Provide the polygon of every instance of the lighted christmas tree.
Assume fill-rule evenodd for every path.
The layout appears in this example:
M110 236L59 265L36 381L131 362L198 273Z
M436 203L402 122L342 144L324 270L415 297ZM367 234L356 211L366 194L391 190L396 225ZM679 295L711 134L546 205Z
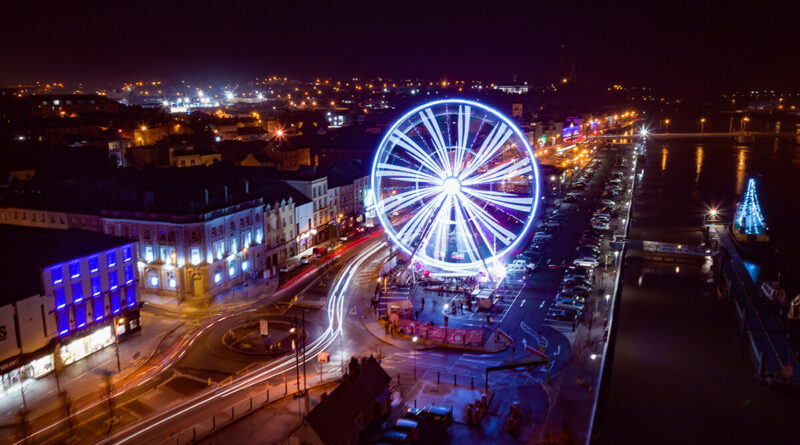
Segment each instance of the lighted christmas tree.
M743 200L740 204L737 211L734 222L735 228L741 233L748 235L761 235L766 232L767 226L759 205L756 193L755 180L751 178L748 182L747 188Z

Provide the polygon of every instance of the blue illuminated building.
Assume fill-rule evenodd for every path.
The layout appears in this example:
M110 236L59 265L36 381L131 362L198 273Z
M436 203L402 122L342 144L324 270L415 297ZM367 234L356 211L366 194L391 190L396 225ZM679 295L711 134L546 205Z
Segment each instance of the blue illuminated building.
M138 258L135 241L115 236L75 229L59 230L0 225L0 280L4 290L0 295L0 325L6 328L0 332L0 393L29 378L38 378L52 371L57 359L66 366L114 343L117 336L121 338L140 330L139 299L136 292L138 277L136 265Z

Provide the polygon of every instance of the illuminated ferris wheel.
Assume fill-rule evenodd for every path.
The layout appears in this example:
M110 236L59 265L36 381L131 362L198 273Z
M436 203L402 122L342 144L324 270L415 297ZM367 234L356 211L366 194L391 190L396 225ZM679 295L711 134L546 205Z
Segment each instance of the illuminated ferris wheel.
M451 99L430 102L413 109L398 120L387 132L380 144L372 167L371 182L377 216L388 235L398 248L426 265L452 272L487 270L500 263L522 238L531 225L535 214L539 195L539 173L532 151L521 131L509 119L490 107L473 101Z

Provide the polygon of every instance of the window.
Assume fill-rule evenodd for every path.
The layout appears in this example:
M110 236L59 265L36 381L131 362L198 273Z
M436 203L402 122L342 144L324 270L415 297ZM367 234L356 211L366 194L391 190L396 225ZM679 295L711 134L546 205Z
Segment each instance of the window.
M61 266L57 266L52 268L51 269L52 284L55 285L59 284L63 282L62 270Z
M148 245L149 246L145 246L145 258L146 262L151 263L153 260L153 247Z
M235 221L233 220L231 220L230 224L230 228L231 230L235 230Z
M72 283L71 289L72 291L72 300L73 304L79 303L83 300L82 283L80 282L79 282Z
M98 276L92 276L90 282L91 280L91 288L92 296L96 296L100 294L101 292L101 284L100 277Z
M246 248L250 246L252 241L252 235L251 231L248 230L248 231L244 233L242 238L243 238L242 244L244 248Z
M214 242L214 251L215 255L218 260L223 258L225 247L224 240L221 240Z
M70 263L69 267L70 273L70 278L73 279L78 278L80 275L80 263L76 261L77 262L74 262Z
M168 275L167 285L169 289L176 289L177 285L177 281L173 272Z
M65 289L63 287L59 287L54 289L54 292L56 309L61 309L65 307L66 305Z
M116 266L116 252L114 251L110 251L108 252L107 253L107 267L110 268Z
M221 282L222 278L221 272L219 267L218 266L215 270L214 279L215 284L219 284Z
M212 228L212 237L216 237L217 232L216 228Z
M159 284L159 277L157 272L155 271L150 271L148 277L148 282L151 288L158 288Z
M127 307L132 307L136 305L136 294L135 296L136 288L134 287L128 287L126 291L126 299Z
M236 275L236 263L235 261L231 261L229 264L229 269L228 269L230 278L231 277L235 277Z
M127 246L123 247L123 262L127 262L131 261L132 257L132 247L130 246Z
M93 301L93 305L94 321L99 321L103 320L105 314L104 303L104 298L98 298Z
M237 242L235 238L232 238L231 241L231 253L235 253L237 250Z
M247 260L243 260L241 266L243 272L247 272L249 265Z
M191 251L191 264L196 265L200 264L201 260L200 248L192 248Z
M120 312L121 308L121 295L119 291L116 291L111 293L111 306L112 314L116 314Z
M89 265L90 273L94 273L98 271L99 269L99 261L97 256L93 256L89 258Z
M109 282L109 290L114 290L118 288L118 275L116 270L112 270L108 272Z
M76 329L80 329L86 326L86 308L85 304L80 304L74 308L75 320Z
M126 284L130 284L133 282L134 278L134 274L132 265L126 265L124 269L125 281Z
M69 331L69 313L66 311L62 311L56 314L57 321L58 335L61 336L66 335Z
M257 227L256 232L256 240L255 238L256 244L261 244L261 243L263 239L263 234L261 229Z

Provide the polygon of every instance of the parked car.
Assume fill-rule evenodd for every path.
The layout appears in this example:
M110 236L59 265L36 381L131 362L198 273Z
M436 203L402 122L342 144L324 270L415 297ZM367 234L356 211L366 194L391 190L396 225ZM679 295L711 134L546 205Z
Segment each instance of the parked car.
M283 264L285 265L281 265L279 269L280 272L289 272L291 269L289 265L287 264Z
M399 431L390 430L383 433L381 441L389 444L398 445L403 445L410 444L410 440L407 434Z
M597 267L599 264L599 260L595 258L589 258L583 257L581 258L576 258L573 262L574 266L575 265L590 267Z
M404 417L412 419L425 424L435 424L444 428L448 428L453 422L452 412L447 408L440 406L427 406L420 408L407 408Z
M575 300L564 298L566 299L559 299L555 301L555 305L557 308L570 309L582 311L584 308L584 304L573 301Z
M312 255L306 255L301 257L301 264L308 264L312 262L314 258L313 257Z

